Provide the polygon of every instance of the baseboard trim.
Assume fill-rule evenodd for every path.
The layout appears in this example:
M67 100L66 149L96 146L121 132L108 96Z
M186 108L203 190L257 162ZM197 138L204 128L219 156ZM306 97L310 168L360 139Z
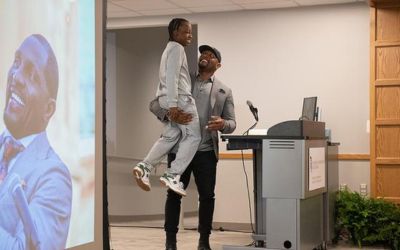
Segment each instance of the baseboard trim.
M370 155L368 154L339 154L338 153L337 158L339 161L369 161L370 159ZM221 152L223 153L219 153L219 159L222 160L242 159L242 154L240 153L227 153ZM243 153L243 159L247 160L252 159L253 159L253 154L251 153Z

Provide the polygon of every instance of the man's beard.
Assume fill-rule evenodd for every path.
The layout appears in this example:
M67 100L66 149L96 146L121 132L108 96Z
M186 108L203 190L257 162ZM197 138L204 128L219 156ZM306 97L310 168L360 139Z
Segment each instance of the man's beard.
M212 72L212 68L211 68L209 63L207 60L207 63L201 63L201 60L198 65L199 69L199 71L204 72Z

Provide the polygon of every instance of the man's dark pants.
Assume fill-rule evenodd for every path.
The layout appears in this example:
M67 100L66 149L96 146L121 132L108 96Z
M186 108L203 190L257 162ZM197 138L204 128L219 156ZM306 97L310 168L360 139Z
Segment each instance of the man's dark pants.
M214 151L197 151L193 159L181 177L180 181L184 184L185 190L189 184L191 172L193 173L199 196L199 219L198 232L200 233L200 237L208 237L211 232L215 199L214 200L215 194L214 192L216 179L216 170L217 160ZM167 234L167 241L169 240L176 241L176 234L178 231L179 220L181 204L181 196L170 190L168 190L167 198L165 208L165 221L164 228ZM175 158L175 154L168 154L168 166Z

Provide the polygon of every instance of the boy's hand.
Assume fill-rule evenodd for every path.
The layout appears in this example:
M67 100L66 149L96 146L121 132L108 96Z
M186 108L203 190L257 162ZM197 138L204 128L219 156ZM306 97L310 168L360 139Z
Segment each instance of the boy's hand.
M168 116L170 120L179 124L186 125L192 121L192 116L190 113L186 113L182 110L177 107L172 107L169 109Z

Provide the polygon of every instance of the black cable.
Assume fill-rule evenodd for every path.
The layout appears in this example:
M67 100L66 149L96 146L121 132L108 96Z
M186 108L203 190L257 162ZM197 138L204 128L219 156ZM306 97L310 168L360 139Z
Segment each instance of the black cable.
M248 196L249 211L250 217L250 222L253 235L255 232L253 225L252 213L250 197L249 185L248 180L248 176L245 168L244 157L243 150L241 150L241 155L243 170L245 175L246 185Z
M160 226L151 226L135 225L112 225L111 223L110 227L114 227L118 228L116 227L125 228L136 228L153 229L164 229L164 227Z
M244 246L249 247L255 246L256 242L254 241L252 242L249 244Z
M221 227L217 228L219 229L213 229L216 230L223 232L225 231L226 232L230 232L245 233L253 233L249 231L236 230L232 229L228 229Z
M153 226L137 225L110 225L110 227L121 228L135 228L152 229L164 229L164 227L162 226ZM186 230L197 231L197 228L183 228L183 230Z

